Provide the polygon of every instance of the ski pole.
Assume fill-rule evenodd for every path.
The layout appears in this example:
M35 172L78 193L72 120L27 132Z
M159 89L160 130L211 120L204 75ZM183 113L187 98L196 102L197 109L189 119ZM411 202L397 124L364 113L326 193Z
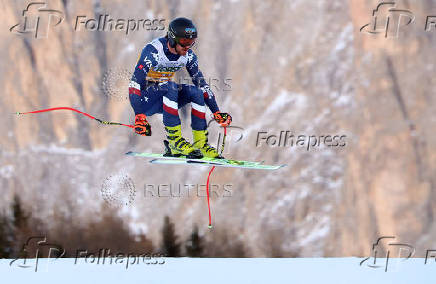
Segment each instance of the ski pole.
M33 114L38 113L53 111L58 110L70 110L83 115L89 118L93 119L102 124L109 125L118 125L132 128L136 127L134 125L122 124L124 123L106 121L102 120L91 115L85 112L82 112L74 108L66 107L54 107L56 108L51 108L33 111L27 112L16 112L17 115Z

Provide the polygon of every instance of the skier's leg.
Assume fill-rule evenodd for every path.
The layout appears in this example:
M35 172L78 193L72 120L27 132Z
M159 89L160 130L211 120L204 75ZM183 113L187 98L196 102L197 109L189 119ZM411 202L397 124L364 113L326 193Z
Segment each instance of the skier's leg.
M129 100L132 107L134 111L135 115L144 114L145 114L148 108L148 99L145 95L145 92L141 92L139 84L133 81L131 81L129 85Z
M200 89L193 85L182 84L181 89L179 93L179 108L190 102L191 106L191 126L193 130L206 130L207 126L207 123L205 118L206 108L204 100L203 94Z
M178 85L171 81L159 84L159 88L163 93L163 122L165 126L172 127L176 126L181 124L178 112L178 105L177 101L178 95Z
M203 93L200 89L195 86L191 85L183 85L179 94L179 99L181 106L186 102L191 102L191 124L193 135L193 147L200 150L203 156L207 157L216 158L220 158L220 156L215 148L214 148L208 144L208 140L207 123L205 118L206 108Z
M131 82L129 86L129 98L132 108L134 109L135 115L142 114L147 116L151 116L156 113L162 113L162 99L164 92L159 89L157 84L148 85L141 91L139 85L133 82Z
M132 80L129 85L129 98L131 105L134 110L135 114L135 132L140 135L151 136L152 133L150 124L147 120L147 116L150 116L162 110L162 99L158 99L159 96L154 92L154 90L147 86L144 86L142 90L140 84Z
M163 91L163 122L167 133L168 145L173 155L183 155L194 158L202 158L201 152L193 148L191 144L182 137L181 130L181 123L178 112L179 106L178 102L179 92L179 86L175 82L170 81L159 85L159 89Z

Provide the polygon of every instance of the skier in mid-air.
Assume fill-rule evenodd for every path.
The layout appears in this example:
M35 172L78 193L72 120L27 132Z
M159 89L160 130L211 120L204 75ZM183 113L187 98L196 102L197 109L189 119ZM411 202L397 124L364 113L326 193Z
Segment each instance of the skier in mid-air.
M177 18L170 22L166 36L154 39L144 47L135 68L129 87L129 99L135 113L135 132L140 135L151 136L151 127L146 117L158 113L163 113L163 119L168 141L164 141L167 156L194 158L208 157L213 158L222 158L215 148L208 144L208 135L205 115L207 106L211 111L215 120L222 126L227 126L233 121L229 114L220 112L215 97L199 69L197 57L191 49L197 37L197 29L190 19L183 18ZM191 123L193 138L192 144L182 137L180 119L178 109L191 102ZM178 84L171 80L176 72L185 66L195 85Z

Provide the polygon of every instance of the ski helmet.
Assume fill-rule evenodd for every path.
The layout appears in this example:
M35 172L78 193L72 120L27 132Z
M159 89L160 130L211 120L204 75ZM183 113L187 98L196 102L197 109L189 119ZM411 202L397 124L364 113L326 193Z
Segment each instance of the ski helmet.
M180 44L183 46L185 44L181 44L180 40L183 39L193 39L197 38L197 30L195 26L192 21L188 19L183 17L179 17L171 21L169 25L168 30L167 36L169 41L169 45L174 48L178 42Z

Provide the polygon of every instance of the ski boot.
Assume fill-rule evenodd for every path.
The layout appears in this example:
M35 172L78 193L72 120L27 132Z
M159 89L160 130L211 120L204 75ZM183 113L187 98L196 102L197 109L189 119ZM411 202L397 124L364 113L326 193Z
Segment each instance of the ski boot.
M201 151L196 149L187 141L181 136L181 124L173 127L169 127L165 126L165 129L167 133L167 137L168 141L164 139L164 143L166 151L163 156L178 157L185 157L191 159L199 159L203 158Z
M192 145L194 148L200 150L204 157L222 159L224 158L218 153L216 149L208 144L208 134L207 130L192 130L193 134L194 143Z

